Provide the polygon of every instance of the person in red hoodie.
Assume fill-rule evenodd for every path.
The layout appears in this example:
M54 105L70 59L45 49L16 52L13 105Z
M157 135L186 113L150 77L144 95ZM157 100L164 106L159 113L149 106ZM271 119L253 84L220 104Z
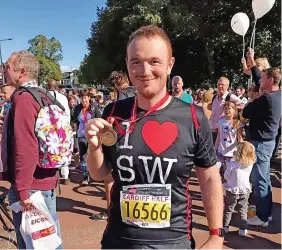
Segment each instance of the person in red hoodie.
M58 176L56 169L43 169L38 166L39 160L39 148L38 141L34 129L37 117L40 107L30 94L26 92L16 91L11 98L12 105L5 120L3 128L2 153L3 168L7 170L1 175L2 179L9 181L12 184L8 194L9 203L12 204L19 201L23 208L28 208L31 204L30 195L39 190L41 191L47 206L53 218L57 225L58 233L60 235L60 227L58 218L56 212L56 193L55 189L57 184ZM20 86L29 87L39 87L36 81L39 71L39 63L36 57L31 53L27 51L12 52L12 54L6 63L4 72L7 79L14 87L19 88ZM18 249L31 249L33 245L26 244L21 236L20 229L22 214L21 212L12 214L17 237Z

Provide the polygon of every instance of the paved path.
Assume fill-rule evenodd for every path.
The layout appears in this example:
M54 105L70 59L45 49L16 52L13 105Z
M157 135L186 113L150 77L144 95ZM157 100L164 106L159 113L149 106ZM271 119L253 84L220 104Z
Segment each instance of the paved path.
M85 249L91 249L100 248L100 241L106 222L102 221L93 221L88 217L93 213L99 213L105 208L106 204L104 194L103 183L94 183L86 187L81 187L79 184L82 175L72 170L70 177L73 182L69 185L62 185L62 194L57 199L57 207L61 225L61 230L64 244L64 248ZM225 238L224 248L239 249L281 249L281 190L281 183L274 178L273 179L274 208L273 221L268 228L264 229L253 227L249 227L249 236L244 238L239 237L237 231L237 227L231 227L231 231ZM200 247L203 242L207 239L208 235L206 219L202 204L200 191L195 173L190 182L190 192L193 199L193 204L192 206L194 226L193 233L196 243L196 247ZM236 226L235 222L231 225Z

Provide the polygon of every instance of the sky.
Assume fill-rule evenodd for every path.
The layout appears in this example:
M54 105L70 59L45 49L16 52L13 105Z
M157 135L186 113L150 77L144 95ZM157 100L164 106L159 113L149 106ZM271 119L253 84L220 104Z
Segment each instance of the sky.
M63 68L68 67L78 68L84 56L87 52L86 43L86 39L90 37L90 28L93 21L97 20L96 11L97 6L104 7L105 0L24 0L16 0L10 1L0 0L0 39L12 38L12 41L1 42L3 61L7 60L10 54L15 51L29 48L28 41L37 35L42 34L49 38L54 37L62 43L63 59L60 63Z

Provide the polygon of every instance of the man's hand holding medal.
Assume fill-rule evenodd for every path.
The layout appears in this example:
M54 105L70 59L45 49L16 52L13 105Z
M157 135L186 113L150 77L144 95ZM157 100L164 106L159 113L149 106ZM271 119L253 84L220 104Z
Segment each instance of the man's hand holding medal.
M114 121L114 119L109 119L109 121L107 121L101 118L95 118L88 121L85 128L85 135L88 142L91 150L96 150L101 147L101 143L105 145L106 146L113 146L117 141L117 135L115 131L113 129L112 124Z

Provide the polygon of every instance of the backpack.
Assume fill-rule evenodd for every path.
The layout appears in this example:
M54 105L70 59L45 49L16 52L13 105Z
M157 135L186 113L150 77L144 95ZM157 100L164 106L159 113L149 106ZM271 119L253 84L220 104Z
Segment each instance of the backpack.
M53 168L57 169L62 167L67 166L71 163L72 153L74 144L73 133L69 118L65 113L65 109L61 104L56 98L56 94L54 91L54 96L48 91L46 89L33 87L32 88L20 87L18 91L24 92L28 92L34 99L38 103L40 107L35 124L35 134L38 138L39 150L39 167L41 168L48 169ZM41 96L44 95L45 97Z

